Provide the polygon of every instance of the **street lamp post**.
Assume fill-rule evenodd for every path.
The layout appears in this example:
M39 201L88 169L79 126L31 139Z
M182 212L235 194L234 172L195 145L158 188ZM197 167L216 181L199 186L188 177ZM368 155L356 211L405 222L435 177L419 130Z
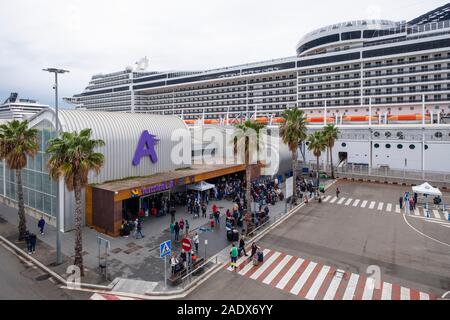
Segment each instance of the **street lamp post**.
M62 74L70 72L68 70L53 68L47 68L42 70L50 73L54 73L55 77L55 83L54 87L55 93L55 120L56 124L55 125L56 135L59 136L59 129L58 106L58 74ZM59 183L58 185L58 189L56 197L57 201L56 224L56 263L61 265L62 261L61 247L60 230L60 223L59 200Z

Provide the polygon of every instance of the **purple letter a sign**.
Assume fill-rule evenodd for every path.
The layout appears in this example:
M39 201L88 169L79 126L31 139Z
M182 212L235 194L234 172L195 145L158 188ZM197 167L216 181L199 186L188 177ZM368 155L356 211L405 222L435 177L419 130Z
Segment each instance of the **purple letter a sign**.
M139 165L141 158L146 156L150 156L152 163L156 163L158 160L155 149L155 145L160 140L155 138L157 136L150 134L146 129L141 135L133 160L132 164L135 166Z

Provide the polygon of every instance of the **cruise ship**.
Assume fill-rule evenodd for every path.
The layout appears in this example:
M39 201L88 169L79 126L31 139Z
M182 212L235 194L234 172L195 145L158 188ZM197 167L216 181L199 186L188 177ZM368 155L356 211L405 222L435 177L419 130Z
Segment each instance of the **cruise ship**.
M26 98L20 98L18 93L13 92L0 106L0 119L12 119L23 120L28 118L44 109L49 107L48 105L42 104L34 100Z
M450 3L408 21L370 20L360 20L334 24L313 31L303 36L297 44L295 56L204 71L168 72L145 72L147 59L136 68L127 67L124 71L93 76L83 93L77 94L67 100L82 109L144 113L173 114L181 116L186 122L221 123L254 116L264 122L276 122L283 110L295 106L304 109L310 123L322 123L324 118L328 121L343 124L355 122L362 123L372 120L384 123L421 123L422 119L429 123L436 123L446 119L450 111Z

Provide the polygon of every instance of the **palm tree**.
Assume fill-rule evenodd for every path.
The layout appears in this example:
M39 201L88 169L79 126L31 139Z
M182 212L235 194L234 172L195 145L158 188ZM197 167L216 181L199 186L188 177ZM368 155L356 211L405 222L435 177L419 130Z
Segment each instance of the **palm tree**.
M339 131L338 130L333 124L329 124L323 129L324 135L329 153L330 157L331 167L331 176L333 180L334 178L334 171L332 153L332 149L334 145L336 140L337 140Z
M251 213L251 185L250 154L258 153L261 146L260 143L260 131L266 126L255 121L247 120L244 123L235 125L238 130L235 132L233 140L234 144L234 149L235 153L239 150L244 150L244 161L246 168L246 192L247 210Z
M317 188L319 188L319 159L323 151L325 151L326 147L326 142L323 131L316 131L308 137L308 150L312 151L313 153L316 158L317 164Z
M1 159L5 159L7 165L11 170L15 170L16 177L18 204L19 228L19 241L23 241L26 230L26 221L24 203L22 180L22 169L26 167L27 163L27 156L34 157L39 148L37 136L39 132L35 129L28 129L28 120L22 121L14 120L0 126L0 155Z
M74 265L79 267L81 276L84 276L84 272L82 252L82 208L81 197L82 189L86 187L88 183L88 174L92 169L98 174L104 163L104 155L98 152L94 152L94 148L104 146L104 141L91 139L91 129L82 129L79 134L76 132L71 133L67 132L63 132L57 137L49 141L49 145L47 152L50 156L48 163L50 174L53 179L57 180L61 177L64 177L66 186L69 191L74 191L76 204L74 213L75 221L75 258Z
M282 116L285 120L280 127L280 134L284 143L287 144L292 154L292 164L294 187L294 191L292 199L292 203L296 203L296 196L295 187L297 174L298 152L298 148L301 143L307 138L307 132L304 111L296 107L292 109L287 109L283 112Z

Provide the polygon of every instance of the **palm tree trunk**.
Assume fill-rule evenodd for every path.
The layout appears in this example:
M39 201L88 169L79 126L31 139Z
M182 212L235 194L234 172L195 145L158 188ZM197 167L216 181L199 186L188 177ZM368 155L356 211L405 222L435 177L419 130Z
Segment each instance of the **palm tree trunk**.
M332 152L332 148L331 146L329 147L330 153L329 151L330 155L331 169L331 175L332 179L336 178L334 176L334 168L333 163Z
M294 205L298 204L296 203L297 199L296 188L297 168L298 154L298 149L295 149L295 151L292 151L292 161L293 179L293 189L292 202Z
M319 156L316 157L317 163L317 174L316 172L317 176L317 191L319 187L319 182L320 184L319 179L320 176L319 171Z
M17 196L18 194L18 205L19 227L18 225L19 236L18 240L21 241L24 239L26 230L26 221L24 203L23 192L23 188L21 176L21 170L16 170Z
M82 251L82 214L81 191L81 178L75 178L74 184L75 202L76 204L75 211L75 259L74 263L80 270L80 276L84 276L84 271Z

